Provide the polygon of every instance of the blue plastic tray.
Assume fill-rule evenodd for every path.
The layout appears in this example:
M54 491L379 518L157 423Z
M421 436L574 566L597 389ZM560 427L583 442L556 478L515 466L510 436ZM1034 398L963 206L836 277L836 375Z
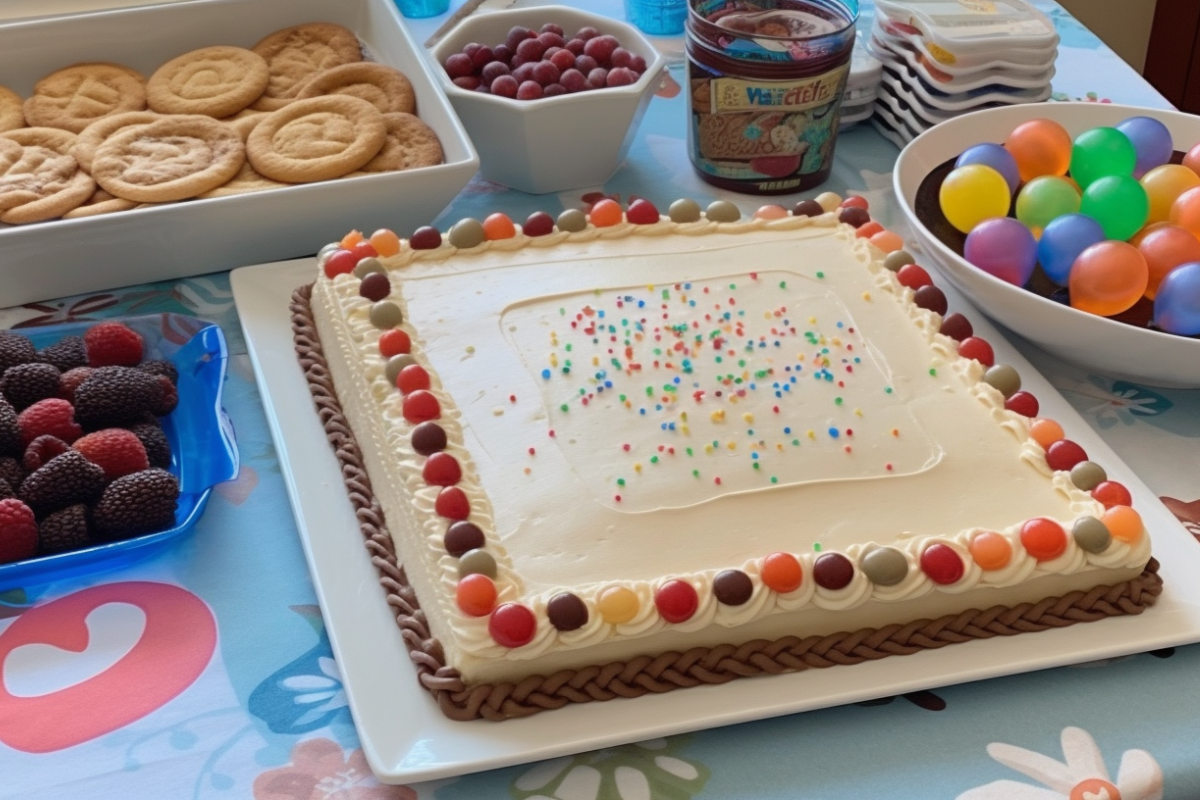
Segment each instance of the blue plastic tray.
M178 406L169 416L160 419L173 454L169 470L179 478L181 492L172 529L66 552L0 565L0 591L55 581L94 571L116 568L154 553L192 529L202 513L214 485L237 477L239 461L233 429L221 403L228 353L224 335L216 324L183 314L163 313L117 319L141 334L145 342L145 358L170 360L178 369ZM30 339L39 350L69 335L80 335L98 321L88 321L14 330Z

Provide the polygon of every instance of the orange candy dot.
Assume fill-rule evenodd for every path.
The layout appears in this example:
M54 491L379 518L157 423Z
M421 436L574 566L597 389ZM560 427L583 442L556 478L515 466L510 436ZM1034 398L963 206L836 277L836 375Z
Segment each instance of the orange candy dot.
M1045 449L1054 443L1063 439L1066 435L1060 424L1051 419L1039 418L1032 423L1030 429L1030 436Z
M1027 521L1021 528L1020 537L1022 545L1030 555L1039 561L1047 561L1062 555L1067 545L1066 533L1061 526L1053 520L1044 518L1036 518Z
M1135 544L1139 542L1144 533L1144 525L1139 513L1129 506L1117 505L1106 510L1101 519L1108 529L1113 538L1129 544Z
M379 351L386 358L401 354L408 354L411 350L411 338L406 332L398 328L393 328L383 333L379 340Z
M639 610L640 604L636 593L625 587L616 586L603 590L597 600L597 609L604 621L610 624L621 624L632 620Z
M896 233L888 230L884 230L870 237L870 242L884 252L889 253L903 249L904 245L904 241L903 237Z
M341 247L348 250L352 249L357 244L364 241L365 238L361 232L357 230L352 230L343 237L340 242Z
M761 569L761 578L767 587L779 593L788 593L796 590L801 585L803 577L802 568L798 560L789 553L777 552L765 557Z
M972 558L979 567L986 571L998 570L1008 565L1012 555L1012 545L1006 537L996 532L983 532L973 538L969 544L968 549Z
M456 601L460 609L465 613L471 616L485 616L490 613L494 606L497 598L497 592L494 582L487 576L480 573L473 573L461 579L456 588Z
M616 201L605 198L594 204L589 215L591 223L597 227L611 227L621 222L624 216L620 205Z
M858 227L855 231L856 238L869 238L885 230L882 224L876 221L872 220Z
M764 205L755 211L753 216L757 219L770 220L784 218L788 216L788 210L779 205Z
M369 239L370 244L374 247L379 256L386 257L398 254L401 248L400 239L397 234L388 229L379 229L373 233Z
M516 229L514 224L510 218L504 213L498 212L490 215L483 221L483 228L486 239L490 241L513 238L516 234Z

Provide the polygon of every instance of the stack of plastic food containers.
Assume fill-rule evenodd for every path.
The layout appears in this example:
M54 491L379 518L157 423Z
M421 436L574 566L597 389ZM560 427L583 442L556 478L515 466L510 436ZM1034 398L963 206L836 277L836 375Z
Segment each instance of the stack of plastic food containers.
M871 123L900 147L937 123L977 109L1047 100L1050 95L1059 38L1050 19L1025 0L875 0L876 15L867 46L882 63L883 71Z
M872 117L882 75L882 64L868 46L869 34L860 29L857 34L851 58L851 69L844 92L841 107L840 128L844 130Z

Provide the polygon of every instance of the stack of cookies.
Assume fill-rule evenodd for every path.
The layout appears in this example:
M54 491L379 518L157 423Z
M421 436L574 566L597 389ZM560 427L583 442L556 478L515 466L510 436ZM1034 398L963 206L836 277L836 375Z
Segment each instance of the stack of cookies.
M402 71L363 59L363 49L353 32L333 23L309 23L271 33L251 48L216 46L189 51L160 66L148 79L133 69L114 63L75 64L40 79L27 99L0 85L0 223L21 224L60 218L76 218L198 198L209 198L340 178L442 164L442 149L436 133L416 116L414 89Z

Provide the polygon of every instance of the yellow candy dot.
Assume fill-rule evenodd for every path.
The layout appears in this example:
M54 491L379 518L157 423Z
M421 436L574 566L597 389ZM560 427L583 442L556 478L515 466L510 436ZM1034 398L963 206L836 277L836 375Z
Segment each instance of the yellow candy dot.
M621 624L632 620L637 613L640 605L637 595L628 588L617 586L603 590L597 600L597 607L604 621L610 624Z
M1135 544L1139 542L1144 533L1144 526L1139 513L1129 506L1116 505L1106 510L1101 519L1108 529L1113 538L1128 544Z
M968 549L974 561L985 571L997 570L1007 566L1010 561L1012 553L1012 546L1007 538L997 532L983 532L973 538L970 543Z

